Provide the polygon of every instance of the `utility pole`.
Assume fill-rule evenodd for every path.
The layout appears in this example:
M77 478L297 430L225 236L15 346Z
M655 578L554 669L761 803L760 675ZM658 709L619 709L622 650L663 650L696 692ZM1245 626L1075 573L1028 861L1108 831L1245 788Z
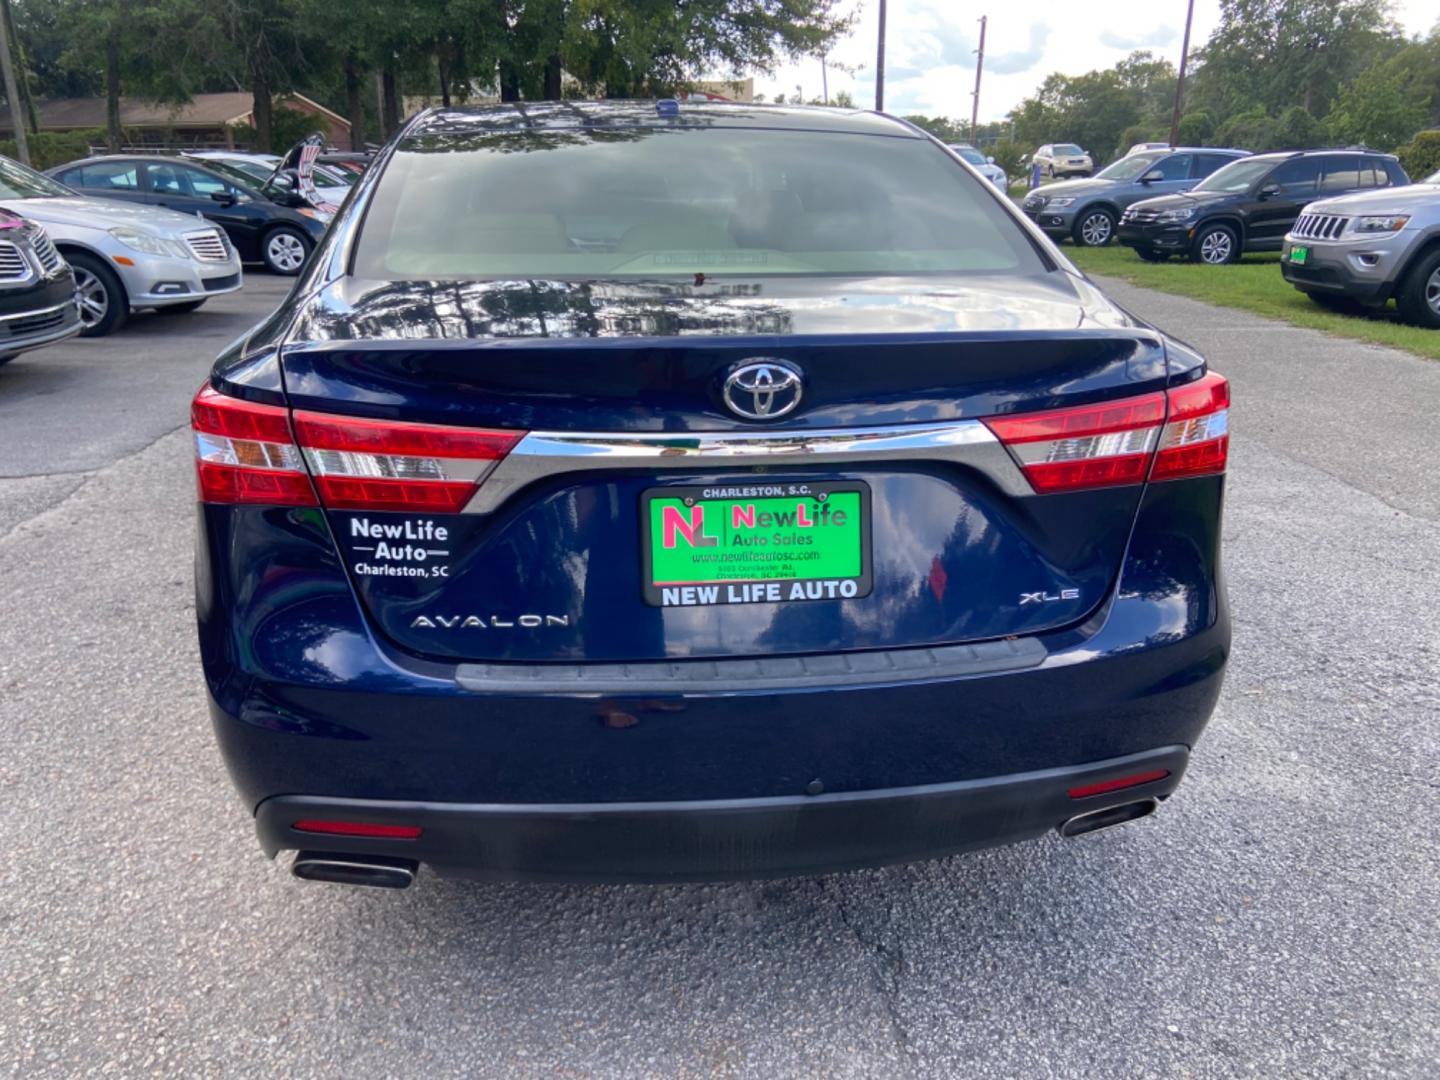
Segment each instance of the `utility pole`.
M830 105L828 91L828 75L827 68L828 54L822 54L822 99L825 106Z
M879 0L878 14L879 20L875 98L875 110L879 112L884 110L884 75L885 53L886 17L886 0Z
M28 147L26 127L22 117L22 108L17 87L7 26L6 11L0 10L0 67L10 113L18 157L22 164L29 166L31 162ZM0 0L7 9L9 0Z
M980 32L979 47L977 51L977 65L975 87L972 97L972 120L970 132L971 141L978 146L978 114L980 98L981 78L982 77L987 17L983 15L980 19Z
M1193 15L1194 0L1189 0L1178 73L1177 84L1172 115L1172 122L1169 140L1172 147L1179 143L1179 128L1183 104L1183 96L1192 19Z

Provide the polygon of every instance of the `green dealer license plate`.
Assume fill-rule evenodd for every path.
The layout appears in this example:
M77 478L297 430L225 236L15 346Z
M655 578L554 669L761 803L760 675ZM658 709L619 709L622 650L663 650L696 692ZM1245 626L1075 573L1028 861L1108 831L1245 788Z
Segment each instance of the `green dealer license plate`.
M869 486L859 482L788 482L768 481L648 489L641 496L644 600L652 606L677 607L847 599L867 596L871 590Z
M1291 263L1299 265L1306 263L1308 256L1308 247L1296 246L1291 248L1289 258Z

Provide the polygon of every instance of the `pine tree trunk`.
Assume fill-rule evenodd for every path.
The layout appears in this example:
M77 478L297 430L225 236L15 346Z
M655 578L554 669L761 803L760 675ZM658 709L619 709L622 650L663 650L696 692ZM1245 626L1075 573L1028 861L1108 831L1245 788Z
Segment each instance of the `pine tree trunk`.
M544 85L543 92L545 100L560 100L563 95L562 77L563 69L563 58L558 52L547 57L544 72Z
M118 28L112 28L107 38L105 57L107 147L110 153L120 153L122 140L120 120L120 56Z
M24 44L16 32L11 8L8 0L3 0L0 4L6 23L7 39L11 43L16 66L17 92L24 110L26 127L32 135L39 132L38 120L30 84L30 66Z
M351 50L344 55L344 72L346 103L346 111L350 130L351 150L362 150L365 142L365 117L361 94L361 76L355 51Z
M451 102L449 80L449 73L447 61L448 47L444 42L437 45L436 54L436 59L442 107L450 108Z
M253 116L257 143L256 150L264 154L278 149L273 146L273 100L268 76L259 62L251 61L251 85L253 105ZM285 148L278 148L282 153Z
M383 93L383 122L387 139L396 133L400 126L400 106L396 74L393 66L387 64L383 71L382 79Z
M500 96L502 102L515 102L520 100L520 78L518 69L514 64L507 61L502 61L500 67Z

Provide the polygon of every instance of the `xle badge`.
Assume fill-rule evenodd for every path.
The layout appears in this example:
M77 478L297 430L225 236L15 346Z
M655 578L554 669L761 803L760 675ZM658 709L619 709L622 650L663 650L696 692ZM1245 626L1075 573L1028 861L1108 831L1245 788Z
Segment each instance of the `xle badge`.
M1078 599L1080 594L1078 588L1064 588L1055 593L1045 591L1025 592L1020 593L1019 606L1026 606L1032 604L1074 600Z

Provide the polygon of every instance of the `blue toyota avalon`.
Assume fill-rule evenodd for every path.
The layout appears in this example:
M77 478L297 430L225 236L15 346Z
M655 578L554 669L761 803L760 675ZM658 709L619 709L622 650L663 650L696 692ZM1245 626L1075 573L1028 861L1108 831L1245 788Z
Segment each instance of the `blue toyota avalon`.
M807 874L938 856L1058 832L1070 837L1147 816L1174 792L1218 695L1231 638L1219 556L1229 386L1194 352L1108 302L1005 197L946 147L900 120L867 112L665 101L513 105L422 113L376 159L277 312L222 354L192 405L199 504L197 608L203 662L218 743L267 854L293 850L300 878L399 888L425 863L441 875L533 880L664 881Z

